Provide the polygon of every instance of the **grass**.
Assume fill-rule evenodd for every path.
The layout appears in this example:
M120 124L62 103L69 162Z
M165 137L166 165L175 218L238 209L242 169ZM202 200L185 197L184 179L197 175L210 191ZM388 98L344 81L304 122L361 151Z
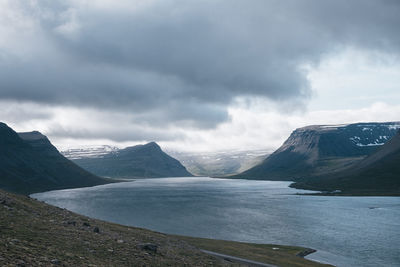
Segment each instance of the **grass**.
M281 266L307 266L314 267L331 266L307 260L297 255L304 252L307 254L308 249L303 247L262 244L247 243L230 241L210 239L200 238L181 236L177 236L178 238L188 242L190 244L201 249L207 250L223 254L249 259L255 261Z

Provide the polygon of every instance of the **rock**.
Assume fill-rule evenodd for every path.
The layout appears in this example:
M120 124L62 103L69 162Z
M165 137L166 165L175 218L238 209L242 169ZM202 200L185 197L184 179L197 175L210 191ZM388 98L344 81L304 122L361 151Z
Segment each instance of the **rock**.
M4 209L5 208L9 211L13 211L13 208L12 208L8 206L4 205Z
M16 266L21 267L25 267L26 265L24 261L23 260L19 260L16 262Z
M117 243L124 243L124 240L119 239L118 241L117 239Z
M53 264L57 265L61 263L60 262L58 259L52 259L50 262Z
M100 231L98 227L94 227L93 232L98 233L100 233Z
M9 206L13 204L13 200L7 197L2 198L0 200L0 204L7 206Z
M67 224L70 225L76 226L76 221L67 221Z
M90 227L90 224L87 222L83 222L83 226Z
M139 244L138 246L140 249L152 252L157 253L158 245L150 243L141 243L143 244Z
M312 253L316 252L316 250L312 249L306 249L302 251L295 255L299 257L304 257Z

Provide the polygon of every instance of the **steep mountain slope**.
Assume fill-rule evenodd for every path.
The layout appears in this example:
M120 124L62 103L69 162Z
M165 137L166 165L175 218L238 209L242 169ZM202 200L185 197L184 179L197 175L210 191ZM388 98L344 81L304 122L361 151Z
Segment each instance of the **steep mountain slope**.
M368 194L372 193L377 194L383 194L400 195L400 131L393 138L375 152L356 164L342 171L323 176L309 177L302 180L292 185L293 187L323 191L332 191L339 190L343 193L347 193Z
M180 162L162 151L156 143L152 142L147 144L130 147L105 154L95 158L85 158L75 159L74 162L89 171L101 176L120 178L142 178L165 177L185 177L192 176Z
M58 189L91 186L103 184L110 182L105 179L95 176L79 167L75 164L62 156L46 137L38 132L22 133L19 135L5 124L0 122L0 188L10 191L25 194L43 191Z
M331 125L309 126L302 128L296 129L278 150L273 153L260 164L232 178L260 179L271 180L292 180L312 175L321 175L342 170L354 164L373 152L380 146L396 134L396 129L400 127L400 123L396 122L389 122L387 123L361 123L346 125Z

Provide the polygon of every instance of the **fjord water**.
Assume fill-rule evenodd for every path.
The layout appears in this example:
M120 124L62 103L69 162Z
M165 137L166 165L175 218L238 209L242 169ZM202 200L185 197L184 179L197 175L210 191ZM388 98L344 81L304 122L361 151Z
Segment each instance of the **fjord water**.
M88 216L122 224L146 228L167 233L210 238L259 243L269 243L310 247L319 250L307 258L331 263L338 266L400 266L400 197L345 197L301 196L294 193L306 191L289 188L290 182L235 180L203 178L163 178L161 179L146 179L86 188L53 191L31 195L33 197L51 204Z

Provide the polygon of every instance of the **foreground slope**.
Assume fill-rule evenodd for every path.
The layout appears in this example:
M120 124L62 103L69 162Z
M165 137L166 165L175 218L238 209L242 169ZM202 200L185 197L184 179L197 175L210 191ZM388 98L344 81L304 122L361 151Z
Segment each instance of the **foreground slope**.
M239 264L210 256L200 251L197 247L210 250L215 248L219 252L235 256L283 266L328 266L306 260L296 255L304 255L310 250L306 248L239 243L227 241L209 240L184 237L176 237L143 229L119 225L89 218L35 200L22 195L16 195L0 190L0 266L239 266ZM277 246L279 250L272 249Z
M83 158L72 160L77 164L89 171L101 176L117 178L143 178L166 177L187 177L192 176L181 163L164 152L161 149L155 142L151 142L151 143L129 147L92 158Z
M96 176L86 171L62 156L46 137L38 132L22 133L19 135L5 124L0 122L0 188L10 191L25 194L50 190L78 187L93 186L108 183L108 180Z
M339 172L333 173L328 175L304 178L291 186L298 188L325 191L332 191L339 190L344 194L353 194L400 195L400 131L393 138L375 152L353 166Z
M260 164L238 175L233 178L259 179L266 180L292 180L313 175L320 175L327 174L345 169L354 164L373 152L395 135L400 123L396 122L390 122L386 123L360 123L345 125L327 125L309 126L302 128L296 129L284 143L281 147L268 157Z
M163 234L153 232L143 229L127 227L92 219L72 213L66 210L47 205L26 197L13 195L0 190L0 250L0 266L50 266L54 265L67 266L175 266L179 265L196 266L224 265L218 260L206 255L197 249L181 241ZM146 247L147 242L151 244Z

